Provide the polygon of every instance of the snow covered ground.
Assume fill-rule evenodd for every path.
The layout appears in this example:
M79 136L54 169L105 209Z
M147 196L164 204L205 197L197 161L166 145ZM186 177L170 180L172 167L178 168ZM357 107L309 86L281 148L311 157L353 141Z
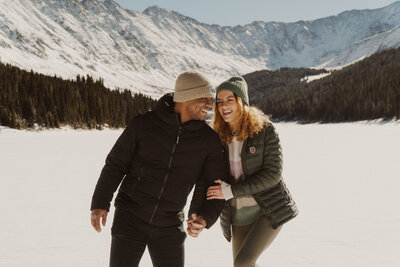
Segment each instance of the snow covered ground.
M284 178L300 210L298 217L287 224L267 252L262 255L258 263L262 266L400 266L398 254L400 247L400 193L400 122L383 123L368 123L320 124L300 125L292 123L277 123L284 152ZM0 135L0 266L11 267L76 267L107 266L109 256L111 215L103 232L99 234L92 229L89 220L89 208L91 196L106 155L122 130L87 131L57 130L37 132L17 131L1 128ZM197 240L188 236L186 244L186 266L195 267L232 266L230 245L223 239L218 222L213 228L204 232ZM145 254L140 266L152 266L149 257Z

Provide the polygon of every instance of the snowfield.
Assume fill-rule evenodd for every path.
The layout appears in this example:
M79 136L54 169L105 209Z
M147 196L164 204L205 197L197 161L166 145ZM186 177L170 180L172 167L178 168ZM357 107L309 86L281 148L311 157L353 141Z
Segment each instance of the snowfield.
M259 259L259 266L400 266L398 254L400 247L400 193L400 122L388 122L298 125L294 123L276 123L284 153L284 178L300 210L298 217L286 224L271 247ZM89 207L94 187L106 156L122 130L84 131L66 129L35 132L11 130L3 127L0 131L0 199L2 204L0 222L0 266L11 267L95 267L108 265L111 226L113 209L109 215L106 228L99 234L93 230L90 224ZM203 232L198 239L188 237L186 243L186 267L232 266L230 244L224 240L218 222L214 227ZM147 251L139 266L152 266Z

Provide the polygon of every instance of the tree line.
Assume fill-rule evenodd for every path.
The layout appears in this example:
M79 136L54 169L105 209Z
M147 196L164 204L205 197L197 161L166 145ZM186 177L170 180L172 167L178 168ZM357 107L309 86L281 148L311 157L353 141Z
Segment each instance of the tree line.
M293 120L303 122L339 122L365 120L381 118L387 119L400 118L400 47L379 52L363 60L346 67L340 70L334 71L329 75L323 78L309 82L303 81L293 73L300 74L308 69L283 69L273 72L275 76L288 76L280 78L280 86L265 81L270 79L271 73L267 71L250 74L244 76L249 85L249 92L258 92L262 97L255 98L253 103L260 107L265 113L270 114L274 120ZM293 79L298 80L293 83Z
M305 123L312 122L338 122L363 120L400 118L400 47L379 52L365 59L340 70L334 71L328 76L308 83L301 80L306 76L328 73L323 69L319 70L302 68L285 68L275 71L264 70L244 75L249 87L250 102L260 107L266 114L270 114L274 120L283 121L293 120ZM90 76L77 76L75 80L67 80L54 76L48 76L31 71L29 72L10 65L0 63L0 124L13 128L32 128L36 126L48 128L53 128L68 124L74 128L101 128L105 126L116 128L124 127L129 120L136 115L150 110L156 102L149 97L141 94L133 94L128 90L111 90L105 87L102 79L95 80Z
M277 92L281 93L285 91L293 89L304 77L321 74L328 73L328 71L324 69L295 68L283 67L278 70L274 71L268 70L262 70L247 74L242 77L246 80L248 85L249 95L250 102L258 104L260 100L267 96Z
M111 90L105 87L102 79L95 80L90 76L77 76L75 80L67 80L54 76L50 76L22 70L9 64L0 63L0 124L13 128L31 128L35 127L54 128L67 125L77 128L99 129L105 126L115 128L124 127L129 120L136 115L150 110L156 102L152 99L142 94L133 94L128 90Z

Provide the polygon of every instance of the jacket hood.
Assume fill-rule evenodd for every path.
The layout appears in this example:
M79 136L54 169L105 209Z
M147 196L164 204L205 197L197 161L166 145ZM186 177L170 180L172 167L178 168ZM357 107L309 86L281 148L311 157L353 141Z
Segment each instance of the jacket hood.
M181 121L181 117L179 113L175 113L174 108L175 104L173 100L174 93L167 93L159 99L156 105L154 110L161 120L170 125L177 127L181 126L186 129L193 131L197 130L201 128L205 125L205 121L197 120L191 120L186 122L182 124Z

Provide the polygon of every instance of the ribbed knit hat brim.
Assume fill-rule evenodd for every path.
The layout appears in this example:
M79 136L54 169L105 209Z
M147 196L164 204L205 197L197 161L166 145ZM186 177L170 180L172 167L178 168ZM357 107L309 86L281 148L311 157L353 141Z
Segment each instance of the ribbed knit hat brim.
M174 102L183 102L198 98L215 98L215 90L212 86L210 81L202 74L198 72L194 71L186 71L188 72L181 73L178 77L176 81L175 87L174 98L173 97Z

